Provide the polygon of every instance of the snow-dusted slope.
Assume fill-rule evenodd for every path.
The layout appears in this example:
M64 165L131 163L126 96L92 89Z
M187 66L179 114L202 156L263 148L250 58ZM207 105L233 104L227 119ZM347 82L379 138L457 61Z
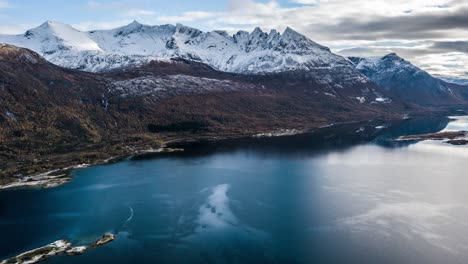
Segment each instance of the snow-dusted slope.
M37 28L29 30L24 34L14 36L0 35L0 43L6 43L28 48L39 53L51 62L61 66L89 71L99 71L113 69L125 66L142 64L154 60L167 60L173 58L182 58L205 63L221 71L252 74L290 71L297 70L326 70L343 72L347 76L365 82L365 78L357 74L347 59L331 53L329 49L314 42L290 28L286 29L282 34L274 30L268 33L257 28L251 33L240 31L232 36L222 31L203 32L199 30L181 25L168 25L154 26L144 25L134 22L126 26L110 30L104 30L85 32L78 31L70 26L56 22L47 22Z
M89 37L87 33L81 32L67 25L55 22L48 21L36 28L27 31L25 34L12 36L6 35L0 35L0 42L30 49L40 54L53 63L68 67L72 65L81 54L86 53L98 54L103 53L103 51L96 42ZM70 61L70 63L63 63L66 61Z
M456 100L449 84L439 79L432 76L428 73L400 57L395 52L382 57L361 58L353 57L349 58L358 70L365 75L379 86L404 99L414 102L418 102L422 104L442 104L452 100Z
M68 25L55 22L48 21L36 28L27 31L24 35L12 36L1 36L2 42L13 42L10 44L17 44L17 46L22 46L44 54L52 54L52 53L64 50L69 50L77 52L82 51L102 51L97 43L89 37L87 33L81 32Z

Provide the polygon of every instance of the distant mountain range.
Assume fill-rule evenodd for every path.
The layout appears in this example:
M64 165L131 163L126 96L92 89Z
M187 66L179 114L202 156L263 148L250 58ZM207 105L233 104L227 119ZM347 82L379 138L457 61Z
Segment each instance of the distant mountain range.
M301 131L315 129L335 123L379 119L399 119L412 114L431 114L440 111L438 107L458 109L466 105L468 94L466 87L436 79L393 53L381 58L343 58L288 27L283 33L273 31L266 33L257 28L251 33L241 31L231 36L221 31L204 32L181 25L148 26L134 22L126 26L111 30L81 32L68 25L55 22L47 22L21 35L0 35L0 46L0 181L11 181L13 175L27 175L62 166L107 159L111 156L125 155L143 149L160 147L164 141L178 139L217 138L245 136L287 130Z
M230 35L224 31L205 32L179 24L155 26L141 24L135 21L128 25L114 29L83 32L75 29L71 26L57 22L48 21L20 35L0 35L0 42L30 49L38 53L47 60L57 65L68 68L94 72L104 72L110 70L147 64L151 61L169 61L175 58L188 60L206 64L219 71L244 74L258 74L300 71L314 73L320 81L336 88L345 85L369 82L368 78L392 94L409 102L425 105L436 105L462 103L466 99L460 95L459 86L466 84L461 81L449 81L436 78L394 54L378 58L344 58L333 53L328 48L318 44L290 28L281 33L273 30L268 33L257 28L251 33L243 31Z
M349 58L358 70L379 86L385 89L394 95L406 101L423 105L440 105L463 104L466 98L462 95L463 90L460 86L432 76L394 53L381 57L364 58L354 57Z
M96 72L119 68L126 66L146 63L152 60L167 60L173 58L181 58L204 63L220 71L239 73L267 73L300 70L310 70L326 67L331 70L339 68L350 71L348 61L340 56L331 53L329 49L314 42L290 28L286 29L282 34L274 30L267 33L258 28L250 33L241 31L231 36L223 31L217 31L205 32L179 24L156 26L143 25L137 22L116 29L81 32L66 24L48 21L36 28L29 30L24 34L13 36L0 36L0 43L6 43L30 49L38 53L51 62L64 67Z

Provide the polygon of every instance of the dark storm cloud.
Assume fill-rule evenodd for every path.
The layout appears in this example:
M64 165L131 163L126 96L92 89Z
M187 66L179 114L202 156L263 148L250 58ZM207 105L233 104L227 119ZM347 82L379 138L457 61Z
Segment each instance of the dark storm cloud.
M376 46L358 47L340 50L338 53L345 56L358 56L362 57L371 56L381 56L390 53L394 52L405 58L413 58L419 56L434 54L442 54L446 53L455 52L468 53L468 41L438 41L430 43L425 42L420 44L426 43L430 45L426 45L417 47L380 47Z
M449 41L445 42L436 42L430 47L436 50L447 51L452 51L459 52L468 53L468 41Z
M409 14L393 17L372 17L364 20L354 17L345 18L332 25L311 25L311 29L315 31L319 29L326 34L330 38L339 36L341 39L358 40L396 39L416 40L419 39L433 39L442 38L450 36L450 30L459 29L468 30L468 9L461 9L454 12L446 12L434 14Z

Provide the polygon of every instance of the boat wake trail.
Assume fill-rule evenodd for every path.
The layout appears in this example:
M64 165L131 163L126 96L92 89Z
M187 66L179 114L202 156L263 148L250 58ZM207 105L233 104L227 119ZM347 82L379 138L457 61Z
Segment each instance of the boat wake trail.
M128 218L125 222L126 223L130 222L133 218L134 214L134 209L130 206L129 205L130 215Z
M117 229L117 233L122 231L126 230L128 226L127 226L129 222L131 222L134 216L134 211L133 207L129 206L128 209L129 207L130 214L128 218L122 223L124 224L121 224L120 228Z

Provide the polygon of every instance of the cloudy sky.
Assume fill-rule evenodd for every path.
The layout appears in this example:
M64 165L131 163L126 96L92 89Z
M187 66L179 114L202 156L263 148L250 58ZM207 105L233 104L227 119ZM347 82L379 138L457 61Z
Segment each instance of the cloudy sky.
M180 23L205 30L223 29L233 32L239 30L251 30L257 26L265 30L275 29L282 30L290 26L317 42L330 47L334 52L349 56L378 56L394 52L433 74L463 78L468 78L468 0L290 0L206 0L202 1L188 0L97 0L93 1L81 0L0 0L0 34L19 34L48 20L52 20L70 24L81 30L104 29L125 25L134 20L147 24Z

